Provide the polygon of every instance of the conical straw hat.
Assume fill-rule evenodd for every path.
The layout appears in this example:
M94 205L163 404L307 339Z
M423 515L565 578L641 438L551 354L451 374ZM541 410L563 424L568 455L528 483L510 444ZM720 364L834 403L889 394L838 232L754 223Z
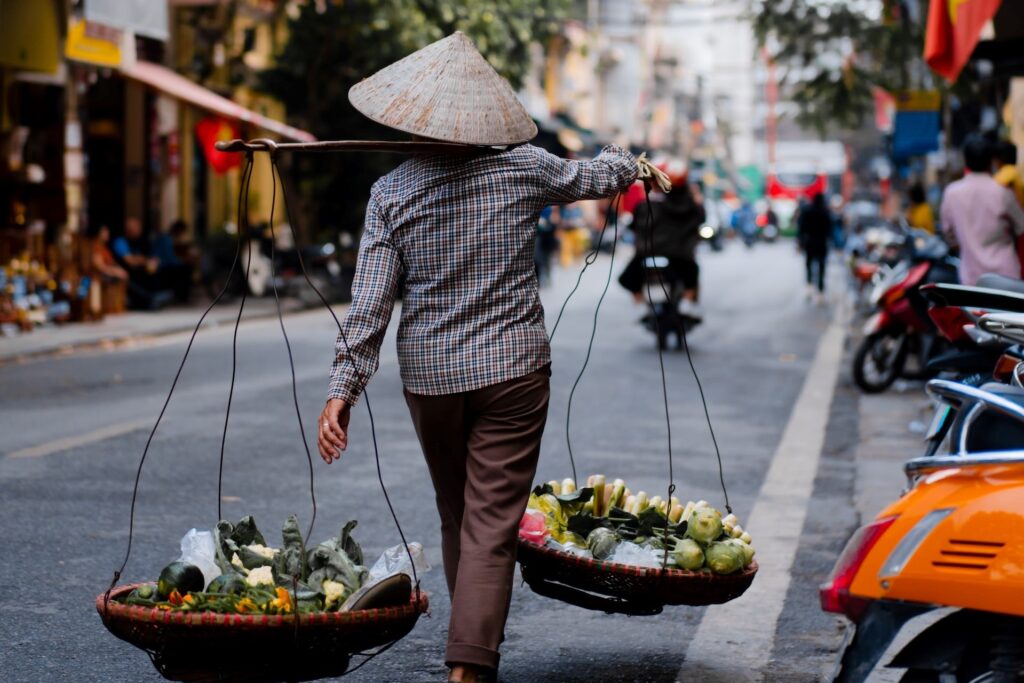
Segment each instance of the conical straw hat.
M499 75L480 53L466 35L458 31L448 37L433 43L386 67L349 89L349 100L355 108L370 119L394 129L437 140L475 145L505 145L521 143L536 137L537 127L515 95L509 83Z

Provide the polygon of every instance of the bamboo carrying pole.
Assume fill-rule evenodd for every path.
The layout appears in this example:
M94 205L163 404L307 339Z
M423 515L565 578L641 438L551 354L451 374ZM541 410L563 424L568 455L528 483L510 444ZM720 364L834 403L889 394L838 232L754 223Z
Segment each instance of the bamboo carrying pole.
M267 152L273 154L280 150L285 151L318 152L335 152L358 151L401 153L412 154L438 154L469 155L504 152L508 147L487 147L455 143L428 141L372 141L352 140L282 143L265 138L258 138L246 141L238 139L215 142L215 148L222 152Z

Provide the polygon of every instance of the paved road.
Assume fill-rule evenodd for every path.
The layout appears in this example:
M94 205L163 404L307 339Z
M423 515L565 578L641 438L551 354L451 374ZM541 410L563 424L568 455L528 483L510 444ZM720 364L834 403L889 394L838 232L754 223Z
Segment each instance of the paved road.
M0 512L4 557L0 570L0 675L5 681L159 681L144 655L105 633L91 606L124 553L131 485L138 459L188 337L178 335L135 348L97 351L0 368ZM816 609L816 590L853 522L851 450L856 439L855 402L842 381L833 396L818 469L808 475L792 534L778 543L793 566L789 581L756 583L744 600L751 615L761 615L768 633L755 646L699 608L669 608L658 618L629 618L590 612L540 598L523 586L514 595L502 668L502 681L684 681L695 663L727 680L732 655L753 647L754 674L767 680L818 681L838 641L837 621ZM804 302L799 260L789 242L747 250L733 243L723 252L702 254L708 322L691 335L693 360L701 374L722 451L732 505L744 521L757 503L764 516L755 523L768 534L776 522L770 500L788 491L762 489L794 408L805 389L808 370L824 348L833 312ZM216 519L217 458L231 362L231 329L221 327L201 333L144 469L128 580L150 578L175 555L179 538L191 527L210 527ZM636 324L641 310L613 283L602 313L590 366L577 391L572 417L572 444L582 476L595 472L626 478L634 490L662 491L667 477L666 438L657 356L651 337ZM275 320L244 323L239 333L238 377L226 450L223 514L231 520L252 513L270 537L290 512L309 520L308 471L291 404L287 362ZM401 395L393 338L389 338L370 391L385 479L408 537L425 543L429 557L439 562L439 536L428 477ZM314 538L330 536L347 519L359 518L357 537L371 557L398 541L378 489L364 402L353 416L352 445L339 465L314 464L319 508ZM596 262L567 311L554 343L553 396L539 479L568 477L565 425L568 391L583 359L594 305L608 270L607 256ZM681 497L722 502L712 445L685 355L667 354L676 482ZM358 681L441 681L448 608L439 567L423 578L433 598L432 614L389 653L350 677ZM301 406L310 430L322 403L334 337L332 320L321 311L287 317L299 379ZM550 321L576 275L564 271L544 296ZM765 486L786 488L786 478L776 472ZM718 645L687 652L692 639Z

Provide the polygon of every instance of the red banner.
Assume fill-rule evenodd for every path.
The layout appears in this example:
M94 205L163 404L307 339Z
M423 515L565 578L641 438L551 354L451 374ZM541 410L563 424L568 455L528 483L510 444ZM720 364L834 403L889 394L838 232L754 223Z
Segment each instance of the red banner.
M211 116L199 121L195 127L195 135L199 141L205 157L210 165L217 174L224 174L229 170L240 166L242 155L237 153L224 153L215 148L215 142L240 138L240 132L236 123L217 117Z
M1001 0L930 0L924 51L925 60L934 71L951 82L955 81L968 60L978 41L983 27L994 15L1000 6Z

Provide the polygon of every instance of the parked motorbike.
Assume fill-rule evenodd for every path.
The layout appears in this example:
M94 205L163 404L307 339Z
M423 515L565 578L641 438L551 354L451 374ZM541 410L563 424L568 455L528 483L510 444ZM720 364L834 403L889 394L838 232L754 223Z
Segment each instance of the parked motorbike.
M681 308L683 287L669 267L669 260L664 257L646 257L644 264L653 301L650 305L648 313L641 320L644 327L656 335L659 349L667 349L670 337L675 334L675 348L681 351L684 347L684 335L701 323L701 319L689 315Z
M840 683L870 681L878 664L906 669L902 682L987 682L1019 681L1024 673L1024 568L1018 559L1024 550L1024 450L977 455L955 455L916 458L905 465L909 491L851 537L819 595L824 610L845 615L856 625L832 679ZM901 633L910 638L903 647L891 647ZM1024 409L1017 407L1013 418L1024 425Z
M277 249L271 250L269 234L250 238L242 246L234 275L229 278L237 247L237 238L224 232L205 241L200 262L200 271L204 288L209 298L215 298L223 289L225 298L234 298L246 293L256 297L266 295L275 283L280 295L294 297L314 303L319 299L309 286L302 274L299 262L300 253L293 244L278 245ZM348 301L351 297L352 268L342 267L339 249L332 242L302 247L301 256L311 281L330 301Z
M992 381L1006 382L1010 371L1024 356L1021 346L1004 330L998 334L987 327L998 318L992 311L1013 311L1024 312L1024 295L989 288L942 284L922 286L920 293L931 305L929 314L941 334L949 341L951 348L945 353L932 359L928 367L931 372L972 387L981 387ZM939 401L933 420L926 434L926 456L938 452L940 445L951 431L950 443L957 443L961 433L960 409L952 403ZM1010 430L997 430L999 436L1010 434ZM1012 447L1016 442L1005 442L1005 447Z
M905 258L887 272L874 287L869 300L876 311L864 325L862 341L854 356L853 373L855 381L866 393L884 392L898 377L912 378L926 376L928 361L945 351L947 346L927 314L927 304L918 291L922 285L938 282L957 282L957 260L949 255L948 248L941 239L922 232L909 233L904 248ZM907 360L911 355L917 359L917 372L907 371Z
M939 314L945 333L957 328L975 331L981 345L997 348L984 334L1005 344L986 382L980 386L943 379L930 380L927 390L953 414L954 426L949 432L949 453L916 458L905 465L909 485L900 498L852 536L820 591L822 609L847 616L855 624L833 677L836 682L853 683L871 680L879 665L905 669L901 682L1024 681L1024 565L1018 560L1024 550L1024 375L1024 313L985 313L977 304L1021 305L1015 295L991 289L936 285L928 296L950 310L963 303L966 309L957 320L951 311Z

